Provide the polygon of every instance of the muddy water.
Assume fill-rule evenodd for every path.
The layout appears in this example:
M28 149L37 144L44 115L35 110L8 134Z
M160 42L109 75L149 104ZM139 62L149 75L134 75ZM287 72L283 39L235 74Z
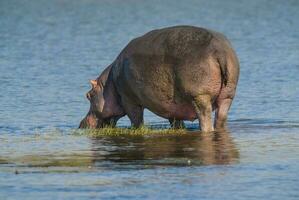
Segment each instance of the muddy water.
M59 1L27 1L5 0L0 2L0 185L0 199L172 199L176 198L189 199L299 199L299 163L299 34L298 30L299 8L298 1L267 1L263 0L243 1L196 1L192 0L180 1L123 1L115 0ZM76 128L88 109L88 103L84 96L89 89L88 80L97 76L117 55L129 40L152 29L177 24L186 24L207 27L224 33L232 42L240 58L241 70L238 92L229 116L229 132L202 135L197 130L197 122L188 122L186 134L107 137L92 138L77 134ZM155 127L166 127L168 122L146 111L145 122ZM122 118L118 126L128 126L129 122L127 118Z

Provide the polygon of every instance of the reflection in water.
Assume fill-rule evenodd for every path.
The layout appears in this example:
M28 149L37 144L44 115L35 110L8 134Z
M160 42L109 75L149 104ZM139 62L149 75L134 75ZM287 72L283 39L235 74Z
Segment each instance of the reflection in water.
M97 167L103 167L114 168L123 167L127 168L157 166L167 166L171 165L176 166L199 165L228 164L234 163L238 160L239 156L238 150L236 148L229 133L227 132L218 132L210 134L202 134L198 132L192 132L187 134L177 135L165 135L143 136L113 136L98 138L92 140L93 161Z
M16 166L20 172L30 172L38 169L46 172L55 171L90 170L103 169L107 170L120 169L138 169L162 166L185 166L194 165L198 166L205 165L230 164L236 162L239 158L239 154L229 133L225 132L208 134L204 134L193 131L186 132L188 133L169 134L133 135L109 136L103 136L96 138L79 137L74 135L37 137L29 136L19 144L17 150L15 145L10 145L10 142L0 143L4 147L4 151L0 152L0 167L4 167L8 170Z

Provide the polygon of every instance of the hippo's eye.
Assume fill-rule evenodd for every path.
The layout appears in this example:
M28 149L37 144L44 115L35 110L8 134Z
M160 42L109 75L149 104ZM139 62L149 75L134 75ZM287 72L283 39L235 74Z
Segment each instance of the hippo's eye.
M97 91L94 89L93 89L88 92L86 94L87 99L91 100L95 95L96 97Z
M87 94L86 92L86 97L89 101L91 98L90 92L89 91Z

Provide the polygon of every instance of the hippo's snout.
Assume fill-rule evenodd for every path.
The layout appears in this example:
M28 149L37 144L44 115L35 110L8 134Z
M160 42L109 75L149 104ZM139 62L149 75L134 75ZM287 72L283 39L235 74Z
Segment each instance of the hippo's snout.
M80 128L97 128L98 122L98 121L97 117L93 114L89 114L82 120L81 121L79 127Z

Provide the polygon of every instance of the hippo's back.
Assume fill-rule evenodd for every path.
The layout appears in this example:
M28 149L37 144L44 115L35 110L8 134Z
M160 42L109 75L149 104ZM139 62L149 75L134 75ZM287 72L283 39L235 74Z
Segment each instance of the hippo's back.
M212 32L206 29L197 27L189 26L176 26L172 27L154 30L142 36L132 40L123 51L128 56L144 55L145 56L151 55L167 57L171 57L177 61L184 59L187 57L198 56L198 53L207 47L208 47L213 36Z

